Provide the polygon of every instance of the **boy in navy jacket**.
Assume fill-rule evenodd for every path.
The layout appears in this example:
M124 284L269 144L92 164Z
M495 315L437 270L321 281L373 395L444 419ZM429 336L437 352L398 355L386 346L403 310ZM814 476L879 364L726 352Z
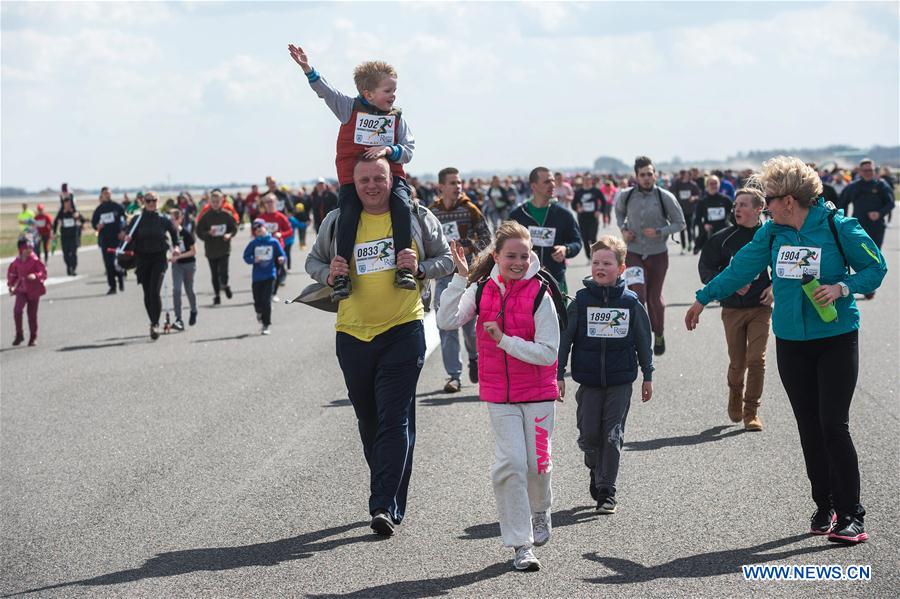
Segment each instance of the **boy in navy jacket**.
M270 234L266 228L266 222L261 219L255 219L252 224L252 233L254 237L245 249L243 257L245 262L252 265L252 293L258 321L262 324L261 334L266 335L270 334L271 316L271 305L273 290L277 275L277 265L284 263L286 257L280 242Z

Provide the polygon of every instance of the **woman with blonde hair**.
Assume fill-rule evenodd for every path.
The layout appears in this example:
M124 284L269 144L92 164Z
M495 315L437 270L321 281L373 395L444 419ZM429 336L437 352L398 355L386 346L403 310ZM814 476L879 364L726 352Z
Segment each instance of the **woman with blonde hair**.
M437 317L438 326L446 330L457 329L477 317L476 330L480 399L486 403L495 439L495 461L492 468L492 481L504 545L515 549L514 568L518 570L538 570L540 565L531 548L549 542L551 531L551 440L555 417L555 401L560 397L555 375L560 332L555 305L537 274L540 269L538 257L532 250L531 238L527 229L516 221L505 221L498 227L494 244L479 255L470 271L462 244L451 241L451 250L457 271L444 293Z
M796 419L816 511L812 514L810 534L827 535L830 541L854 544L869 539L862 522L866 512L860 501L860 480L857 456L849 431L849 410L858 374L858 333L860 317L853 294L874 292L887 272L884 257L857 221L827 207L821 197L822 184L816 171L797 158L780 156L767 160L748 183L764 191L767 210L771 217L722 272L696 293L696 301L684 316L687 330L695 329L701 312L710 301L726 298L754 280L765 267L773 266L773 329L776 339L777 367Z

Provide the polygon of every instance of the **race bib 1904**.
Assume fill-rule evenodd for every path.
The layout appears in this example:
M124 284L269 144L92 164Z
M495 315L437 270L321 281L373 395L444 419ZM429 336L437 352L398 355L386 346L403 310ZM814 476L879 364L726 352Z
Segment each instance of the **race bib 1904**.
M356 244L354 247L354 257L356 265L356 271L359 276L396 268L396 261L392 237Z
M587 307L587 336L601 338L622 338L627 336L629 329L629 311L615 308L599 308Z
M778 251L775 271L777 277L789 279L801 279L806 273L818 279L820 275L821 259L821 248L815 247L793 246L781 246Z
M375 115L362 113L358 113L356 118L354 138L355 143L362 145L375 146L389 146L394 144L396 119L395 115Z
M639 266L628 267L624 272L623 276L626 286L629 287L636 284L641 286L645 283L643 267Z
M453 240L457 241L461 239L457 222L451 221L452 222L443 223L442 226L443 232L448 241Z
M543 227L529 226L529 231L534 246L541 247L553 247L556 233L556 227Z
M709 221L723 221L726 217L726 209L723 207L708 207L707 210L707 216Z

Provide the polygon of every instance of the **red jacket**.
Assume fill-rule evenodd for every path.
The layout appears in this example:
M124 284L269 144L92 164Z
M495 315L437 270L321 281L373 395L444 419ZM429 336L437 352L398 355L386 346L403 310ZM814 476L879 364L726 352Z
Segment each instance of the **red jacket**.
M287 216L280 212L270 213L259 214L257 218L260 218L268 223L266 228L272 236L278 239L283 248L285 244L285 240L294 234L293 228Z
M34 219L39 235L43 237L49 237L52 231L53 217L45 212L35 214Z
M24 294L30 299L36 299L45 294L46 290L43 282L47 279L46 267L33 251L23 260L20 255L16 257L10 265L7 274L7 286L12 289L12 295ZM28 274L35 274L36 278L32 280L28 279Z
M389 124L393 126L390 144L377 144L381 145L393 145L397 143L397 127L402 115L398 109L394 109L387 113L382 112L371 106L366 106L357 98L354 102L352 113L347 122L342 124L339 130L336 147L336 163L339 185L353 184L353 170L361 155L373 146L361 144L355 142L357 119L359 115L372 114L371 120L376 124ZM406 177L402 164L395 162L390 162L390 169L393 177Z

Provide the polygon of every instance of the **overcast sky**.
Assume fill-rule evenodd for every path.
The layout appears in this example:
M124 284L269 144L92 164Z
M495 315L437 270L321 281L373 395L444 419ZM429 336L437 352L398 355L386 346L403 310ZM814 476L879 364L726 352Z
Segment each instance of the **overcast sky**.
M336 87L353 94L352 69L360 61L379 58L393 63L399 73L398 102L418 142L409 173L432 173L449 164L466 169L504 169L591 164L599 154L629 160L642 153L660 160L721 158L741 150L848 143L861 146L898 144L898 18L898 3L733 3L315 3L26 3L2 2L2 53L0 183L34 190L66 181L75 187L136 186L165 182L262 181L267 173L287 182L334 175L334 147L338 122L311 90L285 48L290 41L305 47L314 66Z

